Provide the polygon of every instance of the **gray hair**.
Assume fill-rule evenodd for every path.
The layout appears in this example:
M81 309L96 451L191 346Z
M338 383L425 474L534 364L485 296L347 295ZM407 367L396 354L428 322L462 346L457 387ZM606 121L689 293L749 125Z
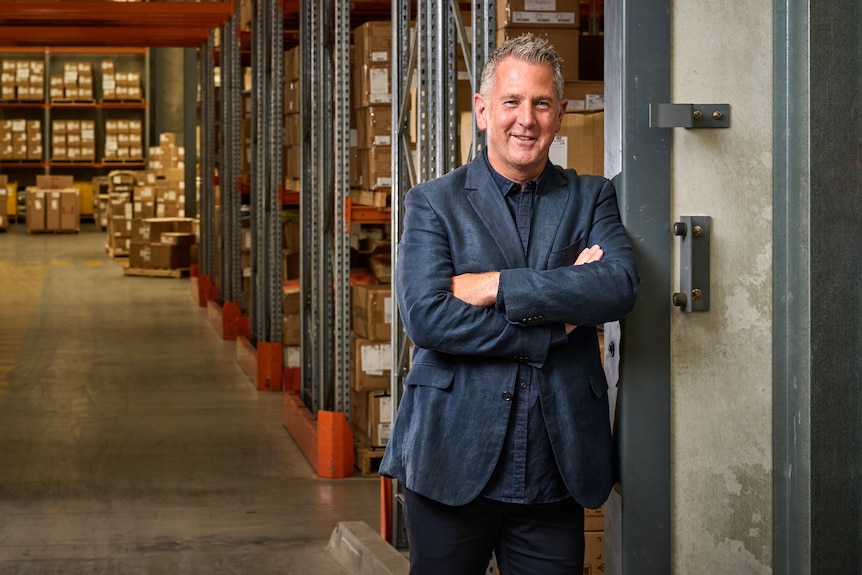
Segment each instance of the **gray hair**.
M483 70L480 86L480 93L487 99L496 80L496 73L499 63L505 59L511 57L534 64L550 64L554 73L558 102L563 99L564 78L563 71L563 60L547 40L531 33L527 33L520 36L508 39L495 50L489 57Z

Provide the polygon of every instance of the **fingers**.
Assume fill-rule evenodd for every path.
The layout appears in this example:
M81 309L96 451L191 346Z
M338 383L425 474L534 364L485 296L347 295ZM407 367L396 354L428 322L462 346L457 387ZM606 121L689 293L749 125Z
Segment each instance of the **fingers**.
M597 244L585 249L581 252L573 265L581 265L601 260L603 256L603 251L598 244Z

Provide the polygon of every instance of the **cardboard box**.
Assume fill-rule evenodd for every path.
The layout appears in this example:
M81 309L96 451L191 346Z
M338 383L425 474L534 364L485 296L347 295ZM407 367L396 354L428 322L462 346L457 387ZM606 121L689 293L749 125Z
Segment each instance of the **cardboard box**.
M604 175L604 112L577 111L567 112L564 116L561 129L557 134L550 150L550 158L552 162L565 168L574 168L579 174Z
M350 393L350 424L355 436L363 443L372 448L382 448L387 444L391 433L391 396L388 391L358 391L351 388Z
M70 188L68 189L60 190L60 214L59 229L62 231L80 231L80 191L76 188Z
M508 39L520 36L528 32L547 40L563 60L564 66L564 82L571 82L579 80L579 30L569 28L550 28L543 26L522 26L508 26L497 30L496 40L498 45Z
M162 232L159 237L159 243L166 245L185 245L189 246L196 243L196 237L194 233L184 232Z
M604 508L601 507L597 509L585 509L585 520L584 531L604 531Z
M46 205L45 224L45 229L49 231L56 231L60 230L61 212L61 194L59 190L45 190Z
M357 144L359 148L369 148L373 146L389 146L391 142L392 120L392 110L391 105L378 105L361 108L356 111L357 129Z
M61 189L73 187L74 181L74 177L71 175L36 175L36 187L46 190L51 189Z
M605 573L604 542L604 531L599 532L585 532L585 536L584 575L600 575Z
M160 244L136 242L131 243L129 266L133 268L158 269L180 269L189 267L191 260L190 246L173 246Z
M496 3L497 11L497 27L516 25L531 25L547 27L578 28L579 24L579 0L500 0Z
M353 30L356 64L368 63L388 63L390 59L392 34L392 26L391 21L370 21L364 23Z
M26 222L28 232L33 231L44 231L46 228L46 222L47 200L45 191L39 188L33 187L29 187L25 190L26 198Z
M383 188L391 188L392 183L391 170L391 146L374 146L370 148L360 148L358 151L358 167L360 175L360 187L372 190Z
M355 334L351 334L352 342L351 380L353 388L359 391L384 391L390 389L391 366L391 344L387 342L373 341L359 337Z
M372 447L382 447L386 445L391 434L391 428L392 420L391 416L392 402L392 396L388 393L372 393L369 394L368 409L368 431L369 445Z
M132 228L132 238L133 242L142 243L156 243L160 240L162 233L175 232L180 233L193 234L193 220L190 218L180 218L176 217L166 218L160 218L142 218L134 221Z
M389 341L391 337L392 301L390 284L373 284L371 285L355 285L351 287L352 330L360 337L370 340L381 341Z

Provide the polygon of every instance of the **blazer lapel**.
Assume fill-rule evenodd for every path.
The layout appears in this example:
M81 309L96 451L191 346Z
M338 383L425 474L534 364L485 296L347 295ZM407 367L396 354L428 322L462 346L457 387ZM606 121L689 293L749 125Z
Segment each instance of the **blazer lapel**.
M535 204L534 209L527 260L530 266L536 269L545 269L557 234L566 211L569 195L566 180L559 175L556 168L550 170Z
M468 170L465 185L467 189L467 198L476 213L496 242L509 268L515 268L526 267L526 261L515 224L504 199L487 169L481 156L477 156L468 166Z

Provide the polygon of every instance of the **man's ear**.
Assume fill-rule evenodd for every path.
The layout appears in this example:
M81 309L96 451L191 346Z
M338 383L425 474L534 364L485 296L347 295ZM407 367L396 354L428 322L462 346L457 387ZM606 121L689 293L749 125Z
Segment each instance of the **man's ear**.
M479 92L474 95L474 100L473 104L475 113L477 127L481 132L487 129L487 122L485 117L486 107L486 103L484 97Z
M568 99L563 99L560 104L560 108L559 115L557 119L557 133L561 129L562 121L565 115L568 103Z

